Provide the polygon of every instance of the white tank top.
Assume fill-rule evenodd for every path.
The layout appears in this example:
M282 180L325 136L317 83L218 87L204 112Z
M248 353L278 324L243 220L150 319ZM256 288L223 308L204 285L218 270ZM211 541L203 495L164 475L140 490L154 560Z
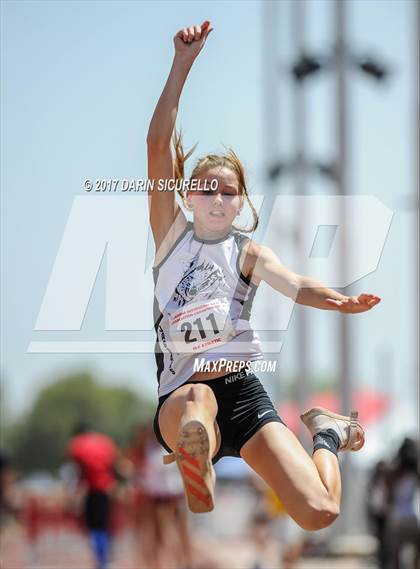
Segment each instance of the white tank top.
M196 358L207 362L221 359L254 361L263 357L258 336L252 329L249 322L252 304L257 287L241 273L239 262L242 247L249 241L248 237L234 230L219 240L204 240L195 236L192 222L187 222L187 226L165 258L153 268L155 288L154 309L154 320L157 337L155 349L159 397L169 393L186 382L195 373L194 364Z

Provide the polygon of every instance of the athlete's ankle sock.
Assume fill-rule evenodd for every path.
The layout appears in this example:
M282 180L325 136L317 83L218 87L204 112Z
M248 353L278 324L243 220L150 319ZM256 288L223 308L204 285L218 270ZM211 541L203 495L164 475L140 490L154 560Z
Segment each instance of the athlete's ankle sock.
M339 438L337 433L332 429L326 429L328 430L322 431L313 436L313 441L314 445L313 452L319 449L324 449L328 450L337 456L338 452L339 444Z

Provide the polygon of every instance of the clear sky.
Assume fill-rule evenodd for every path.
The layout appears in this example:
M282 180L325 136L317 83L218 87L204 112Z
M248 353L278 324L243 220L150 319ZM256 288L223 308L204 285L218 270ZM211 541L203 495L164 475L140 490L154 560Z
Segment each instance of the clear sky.
M27 408L39 389L62 372L88 368L110 383L121 382L154 398L156 393L154 359L148 354L27 354L30 341L57 338L53 334L33 331L74 197L84 195L83 182L86 178L146 178L145 140L150 117L170 67L173 51L172 36L180 28L209 18L215 29L189 77L180 106L180 117L188 145L199 141L198 155L232 145L248 168L251 190L264 194L263 65L263 2L251 1L174 2L120 1L66 2L6 1L2 3L1 97L2 229L2 375L8 412L13 415ZM402 208L414 191L414 35L415 1L346 1L350 42L354 52L374 54L387 63L392 73L383 87L355 72L351 74L350 193L375 195L396 214L377 270L352 287L355 292L370 291L383 297L383 302L375 311L354 320L354 382L388 390L396 400L391 419L398 419L400 432L413 431L415 423L413 352L413 313L412 230L413 214ZM307 85L309 125L306 142L311 156L328 159L336 146L332 121L334 82L327 74ZM292 52L291 2L280 1L276 46L279 54L279 144L284 158L293 153L292 87L284 71ZM315 374L333 374L337 368L337 350L331 328L336 326L336 314L311 312L311 366ZM322 55L330 51L334 38L332 1L307 1L307 47ZM103 324L104 286L100 273L84 323L83 338ZM297 369L292 320L280 358L283 374ZM310 193L332 193L331 186L318 178L311 182ZM294 192L290 178L279 184L278 193ZM286 233L277 253L282 257L289 239Z

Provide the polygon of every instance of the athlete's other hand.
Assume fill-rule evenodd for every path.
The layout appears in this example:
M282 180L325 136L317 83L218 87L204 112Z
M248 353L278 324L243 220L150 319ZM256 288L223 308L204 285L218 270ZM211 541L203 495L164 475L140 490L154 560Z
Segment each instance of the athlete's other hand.
M174 42L176 55L188 60L192 62L197 57L204 45L209 35L213 29L209 21L205 21L200 25L193 26L180 30L174 37Z
M331 307L335 309L340 312L345 313L359 313L364 312L371 309L379 303L382 299L377 296L370 294L363 293L358 296L346 297L342 300L338 300L329 298L324 301Z

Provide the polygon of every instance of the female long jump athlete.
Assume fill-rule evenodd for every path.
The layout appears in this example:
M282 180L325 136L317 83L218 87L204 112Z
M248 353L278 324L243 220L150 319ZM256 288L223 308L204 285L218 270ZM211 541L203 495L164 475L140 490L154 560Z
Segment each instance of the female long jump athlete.
M192 65L213 29L207 20L204 24L182 29L174 36L175 54L170 73L151 120L147 139L149 179L156 183L149 194L150 221L156 247L154 271L155 291L154 313L157 336L156 350L159 390L159 403L154 422L156 437L169 454L166 461L176 460L183 479L188 505L193 512L206 512L213 508L215 475L212 464L223 456L240 456L273 488L294 520L308 531L329 526L339 514L341 485L337 454L341 450L359 450L364 444L364 433L354 414L350 417L339 416L324 409L312 409L301 416L313 437L314 453L310 458L297 439L281 420L258 378L240 365L262 358L258 337L249 325L252 300L261 280L303 305L349 313L365 312L381 300L370 293L348 298L308 277L296 274L282 265L273 251L255 242L234 227L233 222L245 204L251 208L254 221L249 231L255 230L258 219L247 192L242 164L233 151L220 155L208 155L197 161L189 181L190 185L182 195L184 204L193 214L193 223L188 222L176 200L175 191L158 191L158 183L184 179L184 162L190 156L183 153L180 136L174 135L175 156L170 152L181 91ZM196 357L209 363L210 371L193 370Z

